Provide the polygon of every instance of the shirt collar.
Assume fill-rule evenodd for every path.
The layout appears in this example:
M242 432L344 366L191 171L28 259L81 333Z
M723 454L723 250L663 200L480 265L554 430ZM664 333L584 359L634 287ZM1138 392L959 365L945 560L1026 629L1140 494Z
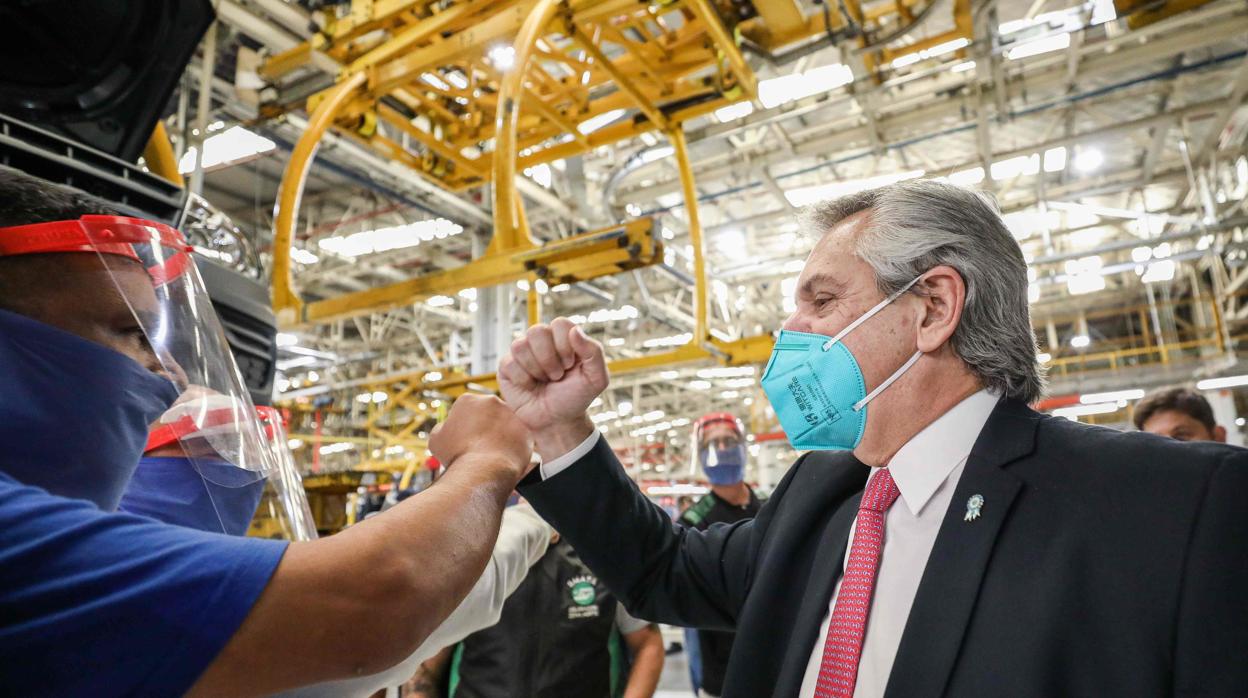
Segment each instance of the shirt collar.
M888 467L906 505L913 515L917 517L951 472L967 458L985 423L999 400L999 396L986 389L969 396L911 438L893 457Z

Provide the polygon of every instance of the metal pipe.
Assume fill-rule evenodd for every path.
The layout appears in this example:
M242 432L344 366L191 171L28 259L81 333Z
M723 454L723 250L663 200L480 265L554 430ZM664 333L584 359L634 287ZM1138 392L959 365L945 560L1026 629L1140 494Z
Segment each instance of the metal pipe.
M195 164L190 176L190 191L194 194L202 194L203 182L203 158L204 144L207 139L208 118L211 107L212 80L216 57L217 22L213 22L209 27L203 40L203 60L201 66L201 74L197 98L196 125L197 135L195 139L196 147Z
M523 206L515 186L516 171L518 118L523 95L523 79L537 41L560 7L560 0L539 0L522 25L514 43L514 66L505 76L500 86L495 125L495 150L493 159L494 237L487 253L535 245L522 226L520 210Z
M297 38L239 5L231 0L215 3L218 19L250 37L260 42L275 52L283 52L293 48L300 43Z
M698 212L697 195L690 158L682 125L677 125L667 132L673 146L678 167L684 197L689 236L694 255L695 299L695 344L705 344L709 337L707 314L707 283L705 259L705 246Z
M280 187L273 245L273 307L280 323L289 323L296 320L303 304L294 290L290 254L300 201L307 176L322 136L330 126L337 111L350 96L366 82L366 73L356 73L329 90L310 118L307 128L297 142L285 169Z

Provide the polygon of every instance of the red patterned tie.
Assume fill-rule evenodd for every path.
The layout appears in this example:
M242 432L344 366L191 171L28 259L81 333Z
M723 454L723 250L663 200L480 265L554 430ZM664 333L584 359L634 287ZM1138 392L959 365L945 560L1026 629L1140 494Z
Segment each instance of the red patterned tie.
M884 542L885 514L900 494L888 468L882 468L872 475L861 501L849 559L835 604L826 640L815 694L817 698L851 698L854 694L859 663L880 557Z

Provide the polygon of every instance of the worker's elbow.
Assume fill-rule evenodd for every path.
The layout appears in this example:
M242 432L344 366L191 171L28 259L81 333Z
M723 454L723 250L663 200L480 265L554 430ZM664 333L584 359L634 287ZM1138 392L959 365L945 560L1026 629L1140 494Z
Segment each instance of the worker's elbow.
M357 635L355 639L361 651L355 653L358 663L354 670L359 676L380 673L405 660L419 648L438 623L436 602L431 604L420 588L422 575L416 566L407 561L388 557L377 562L371 568L365 583L359 585L365 618L374 618L379 622L369 625L369 631Z

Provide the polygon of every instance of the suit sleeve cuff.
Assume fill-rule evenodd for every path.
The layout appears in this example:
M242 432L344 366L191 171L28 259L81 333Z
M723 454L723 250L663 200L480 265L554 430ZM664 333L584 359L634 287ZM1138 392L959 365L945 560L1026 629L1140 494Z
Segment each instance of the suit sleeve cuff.
M583 458L594 448L601 436L601 434L597 429L592 434L576 447L567 453L548 462L543 462L539 467L542 481L548 480Z

